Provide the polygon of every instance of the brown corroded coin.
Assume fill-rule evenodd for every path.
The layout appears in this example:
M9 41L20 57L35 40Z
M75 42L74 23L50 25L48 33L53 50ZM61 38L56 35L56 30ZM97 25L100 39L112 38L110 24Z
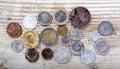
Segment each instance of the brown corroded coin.
M7 27L7 32L10 37L15 38L19 37L22 33L22 27L16 22L11 22Z
M52 49L48 48L45 48L42 52L42 57L47 60L48 60L52 59L53 55L53 53Z
M70 15L70 21L73 26L78 28L82 28L86 26L86 24L87 26L90 21L91 17L90 13L88 9L83 7L75 7L77 8L73 9Z
M59 25L57 29L58 33L60 36L64 36L67 35L68 31L68 27L67 29L66 25Z
M25 58L30 62L36 62L37 61L39 57L39 53L34 49L31 49L27 50L25 54Z

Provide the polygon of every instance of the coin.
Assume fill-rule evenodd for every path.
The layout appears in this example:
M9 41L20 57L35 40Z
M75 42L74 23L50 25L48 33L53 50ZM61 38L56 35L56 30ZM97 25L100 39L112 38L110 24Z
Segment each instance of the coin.
M71 57L71 53L69 49L67 47L61 46L57 48L54 50L54 57L55 61L61 64L64 64L70 61Z
M41 39L42 43L46 45L47 46L51 46L56 44L58 40L58 35L57 31L52 28L48 28L44 29L41 33Z
M51 14L50 13L46 11L44 11L40 12L40 14L38 16L38 22L42 25L47 25L51 24L52 18Z
M94 46L95 52L99 54L107 54L109 50L110 46L108 42L109 41L107 41L103 39L98 39L100 40L97 40Z
M84 50L84 46L82 42L78 40L73 41L70 45L70 49L72 53L76 55L80 55L83 50Z
M100 36L98 32L96 31L92 31L91 33L90 31L89 38L92 42L96 42L99 38L100 40Z
M9 36L13 38L17 38L21 36L22 32L22 27L16 22L11 22L7 27L7 32Z
M24 48L24 47L20 40L14 40L11 44L11 48L13 52L18 53L22 52Z
M30 62L36 62L37 61L39 57L39 53L34 49L31 49L27 50L25 54L25 58Z
M25 17L24 17L23 21L23 25L26 29L30 29L31 30L35 28L36 28L37 24L37 17L31 14L29 14Z
M48 48L45 48L42 52L42 57L47 60L48 60L52 59L53 55L53 53L52 49Z
M81 62L85 64L92 64L95 60L95 56L93 52L89 50L84 50L83 52L82 50L81 57Z
M91 17L90 13L88 9L83 7L75 7L77 8L73 9L70 15L70 21L73 26L77 28L82 28L86 26L86 24L87 26L90 21Z
M80 29L76 28L72 28L70 31L70 36L73 40L77 40L81 39L82 33L82 31Z
M32 49L38 46L39 45L39 41L40 39L39 35L36 31L32 30L28 30L24 32L21 39L24 46L29 49Z
M59 25L57 29L58 33L60 36L64 36L67 35L68 31L68 29L66 25Z
M69 35L65 35L67 36L63 36L61 39L61 42L63 46L69 46L70 45L72 40L71 39Z
M98 32L103 36L105 36L112 35L112 34L114 30L112 24L108 21L103 21L102 23L101 21L101 25L100 23L98 27Z

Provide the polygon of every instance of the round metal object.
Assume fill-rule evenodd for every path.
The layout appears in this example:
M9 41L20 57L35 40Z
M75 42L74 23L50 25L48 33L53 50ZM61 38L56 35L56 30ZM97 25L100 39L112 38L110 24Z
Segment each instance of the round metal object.
M64 36L67 35L68 31L68 29L66 25L59 25L57 29L58 33L60 36Z
M104 21L100 24L99 24L98 28L98 32L103 36L105 36L112 35L112 34L114 30L113 26L112 25L109 21Z
M82 63L87 64L92 64L95 60L95 56L93 52L89 50L85 50L83 51L82 51L81 55L81 59Z
M13 52L18 53L22 52L24 48L24 47L20 40L14 40L11 44L11 48Z
M67 47L61 46L57 48L54 50L54 58L56 61L57 62L61 64L64 64L70 61L71 57L71 53L69 49Z
M86 24L87 26L90 21L91 17L90 13L88 9L83 7L77 7L73 9L70 15L70 21L73 26L77 28L82 28L86 26Z
M6 30L9 36L13 38L17 38L21 36L22 32L22 27L16 22L12 22L7 26L7 30Z
M53 53L52 49L48 48L45 48L42 52L42 56L45 60L49 60L52 59L53 55Z
M70 45L72 41L69 35L65 35L67 36L63 36L61 39L61 42L63 46L69 46Z
M99 38L100 40L100 34L96 31L92 31L91 33L90 31L89 38L92 42L96 42Z

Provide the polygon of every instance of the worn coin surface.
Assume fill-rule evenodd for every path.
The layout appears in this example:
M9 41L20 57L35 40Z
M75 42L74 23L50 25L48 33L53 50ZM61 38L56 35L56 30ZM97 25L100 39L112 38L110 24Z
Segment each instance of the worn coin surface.
M81 62L85 64L92 64L95 60L95 56L93 52L89 50L84 50L83 52L82 50L81 57Z
M72 53L76 55L80 55L83 50L84 50L84 46L82 42L78 40L73 41L70 45L70 49Z
M90 32L89 36L89 40L93 42L96 42L99 38L100 40L100 35L97 31L94 31Z
M99 54L107 54L110 48L110 46L108 42L109 41L107 41L103 39L98 39L100 40L97 40L94 46L95 52Z
M114 30L113 26L112 25L109 21L103 21L102 23L101 21L101 25L100 23L98 27L98 32L103 36L105 36L112 35Z
M52 49L48 48L45 48L42 52L42 56L45 60L49 60L52 59L53 55L53 53Z
M41 39L42 43L46 45L47 46L51 46L56 44L58 40L59 36L58 38L58 34L57 31L52 28L48 28L44 29L41 33Z
M73 9L70 15L70 21L73 26L77 28L82 28L86 26L86 24L87 26L90 21L91 17L90 13L88 9L83 7L75 7L77 8Z
M42 11L38 16L38 22L42 25L47 25L51 24L53 18L52 17L50 13L46 11Z
M30 62L36 62L37 61L39 57L39 53L34 49L31 49L27 50L25 54L25 58Z
M56 61L57 62L61 64L64 64L70 61L71 57L71 53L69 49L69 48L62 46L59 47L54 50L54 58Z
M21 39L24 46L29 49L32 49L38 46L39 45L39 41L40 39L39 35L36 31L32 30L28 30L24 32Z
M22 52L24 48L24 47L21 41L19 40L14 40L11 44L11 48L13 52L18 53Z
M67 35L68 31L68 29L66 25L59 25L57 29L57 31L60 36L64 36Z
M22 32L22 27L16 22L12 22L7 26L7 30L6 30L9 36L13 38L17 38L21 36Z
M80 29L76 28L72 28L70 31L70 37L74 40L80 40L82 35L82 31Z
M61 38L61 42L63 46L69 46L70 45L72 41L69 35L66 35Z
M31 30L36 28L37 24L37 17L31 14L29 14L25 17L24 17L23 21L23 25L26 29L30 29Z

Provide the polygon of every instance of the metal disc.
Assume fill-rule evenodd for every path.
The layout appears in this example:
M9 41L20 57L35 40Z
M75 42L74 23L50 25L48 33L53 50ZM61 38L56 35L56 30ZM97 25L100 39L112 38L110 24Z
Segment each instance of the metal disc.
M95 42L99 39L100 39L100 34L96 31L92 31L91 33L90 31L89 37L90 41Z
M59 25L57 29L57 31L60 36L64 36L67 35L68 31L68 29L66 25Z
M65 35L67 36L63 36L61 39L61 42L63 46L69 46L70 45L72 40L71 39L69 35Z
M45 60L49 60L52 59L53 55L53 53L52 49L48 48L45 48L42 52L42 56Z

